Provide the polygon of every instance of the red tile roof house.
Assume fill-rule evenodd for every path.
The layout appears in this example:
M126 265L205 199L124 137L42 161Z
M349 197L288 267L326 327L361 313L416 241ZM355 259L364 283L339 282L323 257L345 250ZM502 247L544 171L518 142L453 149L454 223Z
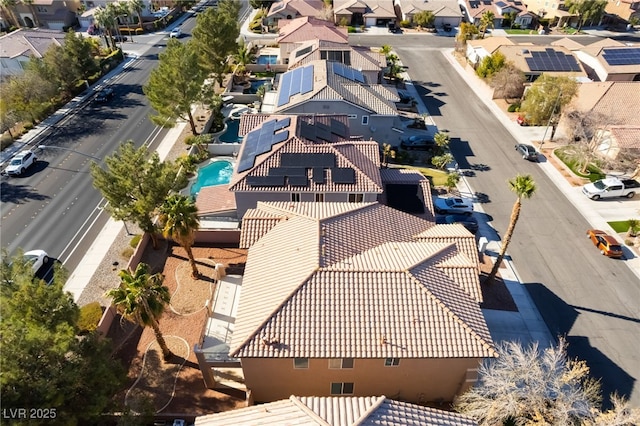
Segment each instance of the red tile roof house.
M274 91L265 93L261 108L262 113L295 114L343 114L348 116L350 133L354 137L366 140L370 139L388 143L392 145L399 145L402 132L396 104L400 100L395 87L368 81L364 73L350 66L324 60L317 60L305 65L297 67L280 75Z
M238 219L242 217L248 209L255 208L258 201L276 201L361 202L376 201L383 189L380 173L379 147L376 141L350 141L346 116L321 116L243 115L241 119L241 133L245 128L253 128L246 134L238 156L238 161L228 188L234 193Z
M314 17L319 15L323 11L324 3L322 0L280 0L282 1L273 2L267 15L267 19L270 26L275 23L282 27L285 23L279 23L280 21L291 20L303 17Z
M478 363L497 354L479 305L481 298L477 249L474 237L459 225L438 225L377 203L259 202L256 208L247 211L243 219L241 245L250 247L229 352L231 357L240 359L247 388L255 402L277 401L291 395L342 396L393 395L394 399L410 402L449 401L474 384Z
M402 426L478 426L477 422L463 415L393 400L384 396L358 397L313 397L291 396L286 399L262 405L197 417L194 426L279 425L293 425L358 426L376 425Z
M636 46L628 46L618 41L610 39L605 39L576 51L576 54L583 63L589 72L589 75L596 81L617 81L640 82L640 64L639 55L640 47Z
M287 21L280 21L279 35L276 40L280 50L279 58L283 58L282 59L286 65L290 53L297 48L299 44L309 40L316 39L348 45L348 36L347 29L338 27L332 22L307 16Z

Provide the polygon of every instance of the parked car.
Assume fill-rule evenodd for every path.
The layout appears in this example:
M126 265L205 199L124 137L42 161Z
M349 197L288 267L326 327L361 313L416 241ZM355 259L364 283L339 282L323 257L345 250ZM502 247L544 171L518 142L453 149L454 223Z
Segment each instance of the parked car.
M599 230L592 229L587 231L588 236L596 247L600 250L601 254L602 254L608 257L614 257L619 258L623 256L622 248L620 244L614 237L609 235L606 232Z
M172 30L169 35L170 38L180 38L182 34L180 26Z
M622 197L633 198L637 192L640 192L640 182L633 179L608 178L604 179L598 180L583 186L582 191L587 197L593 200L598 200L602 198L607 198Z
M127 41L127 37L122 35L114 35L113 38L114 41L117 42L125 42Z
M514 146L516 147L515 148L522 156L522 158L531 161L538 161L538 154L534 146L526 144L518 144Z
M112 99L114 95L114 93L113 89L109 87L105 87L99 91L95 98L95 101L99 103L105 103Z
M469 231L474 234L478 231L479 227L478 222L476 218L470 215L464 214L451 214L453 215L439 216L436 217L436 224L453 224L458 223L462 225Z
M47 253L43 250L32 250L24 253L23 257L24 257L26 262L31 264L32 269L35 274L41 267L49 262L49 258Z
M443 30L446 32L450 32L452 31L452 27L450 23L444 23L443 26Z
M24 150L15 155L5 170L5 172L9 175L15 176L23 174L30 166L36 163L37 159L34 153L28 150Z
M414 97L409 94L409 93L404 91L398 90L398 95L400 99L400 103L410 104L413 100L414 102Z
M473 204L471 200L458 197L451 197L447 198L434 198L434 208L437 214L462 214L471 215L473 212Z
M389 24L388 22L388 32L392 33L396 33L400 32L400 28L394 23L390 22Z
M409 150L428 150L435 147L435 143L432 139L427 136L414 135L409 137L403 138L400 145L402 149Z

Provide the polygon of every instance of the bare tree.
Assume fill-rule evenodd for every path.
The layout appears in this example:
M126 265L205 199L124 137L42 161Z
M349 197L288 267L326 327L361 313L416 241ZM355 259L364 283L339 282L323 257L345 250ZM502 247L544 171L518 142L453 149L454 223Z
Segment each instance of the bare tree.
M507 62L503 67L492 76L489 84L494 90L494 98L503 98L506 102L509 99L519 99L522 97L524 90L524 84L526 81L525 75L511 62Z

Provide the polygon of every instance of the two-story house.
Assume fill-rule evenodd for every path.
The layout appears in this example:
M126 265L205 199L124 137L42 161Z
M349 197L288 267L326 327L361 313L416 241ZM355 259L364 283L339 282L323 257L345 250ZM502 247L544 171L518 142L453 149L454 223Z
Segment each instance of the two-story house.
M493 13L495 17L493 23L495 28L503 27L505 14L515 13L515 20L511 23L517 25L523 28L531 28L536 22L536 15L530 11L527 4L520 0L459 0L460 7L464 9L469 21L479 27L483 15L487 12Z
M607 1L605 8L605 12L615 15L628 22L634 18L640 19L640 0L614 0L612 1Z
M246 126L247 119L252 122L249 126L253 129L245 135L233 175L228 188L235 196L238 219L242 218L247 210L254 208L259 201L303 202L307 201L326 202L361 202L376 201L383 188L380 176L379 147L376 141L350 141L347 117L334 115L324 116L242 115L242 126Z
M460 225L439 225L377 203L347 203L261 202L243 216L241 241L249 244L249 250L229 356L240 359L246 385L256 402L278 401L293 394L323 396L363 396L388 394L407 402L449 401L475 383L477 366L483 360L497 355L479 304L482 299L479 283L478 254L474 237Z
M367 81L365 75L359 70L341 63L324 60L315 60L306 65L297 67L280 75L276 83L274 91L265 93L260 110L265 113L292 114L340 114L348 116L350 133L362 139L384 141L393 145L399 145L401 134L396 127L397 111L395 103L399 101L397 91L394 87Z
M20 75L24 72L24 68L31 58L42 58L51 45L61 46L64 42L66 33L59 30L33 29L20 29L0 37L0 75L2 79L12 76Z
M267 21L269 26L274 25L282 26L281 20L291 20L302 17L314 17L319 15L322 11L324 7L324 2L321 0L281 0L272 3L267 14Z
M633 81L640 82L640 47L634 46L628 46L618 41L611 39L604 39L576 51L575 54L585 66L593 80L600 81Z
M348 34L346 28L340 28L331 22L307 16L287 21L280 21L279 34L277 40L280 50L279 58L282 58L286 65L291 53L302 43L315 39L348 45Z

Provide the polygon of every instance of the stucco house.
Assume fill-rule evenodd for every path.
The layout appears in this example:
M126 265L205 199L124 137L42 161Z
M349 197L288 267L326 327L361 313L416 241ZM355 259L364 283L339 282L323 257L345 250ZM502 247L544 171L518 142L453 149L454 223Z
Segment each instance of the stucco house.
M0 37L0 75L2 79L23 74L26 65L30 58L42 58L51 45L61 46L64 42L66 33L59 30L35 29L20 29Z
M529 11L535 13L538 17L550 20L552 26L556 26L560 27L577 23L578 16L569 12L564 0L527 0L526 4Z
M265 93L261 108L262 113L295 114L340 114L348 116L350 134L361 139L384 141L393 145L399 145L401 133L396 126L397 114L396 102L400 100L394 87L367 81L363 72L341 63L322 60L315 60L306 65L297 67L278 76L274 91Z
M58 0L34 0L30 2L16 2L12 5L7 5L0 9L3 16L3 20L10 25L15 25L17 20L17 26L31 28L36 27L47 28L53 30L59 30L76 25L78 21L76 13L82 8L82 2L78 0L56 1Z
M604 39L576 51L576 55L584 65L592 79L599 81L640 81L640 47L634 46L628 46L623 43L610 39Z
M358 426L379 425L383 418L386 426L477 426L477 422L463 415L414 404L393 400L384 396L352 397L331 397L297 396L293 395L286 399L265 404L197 417L194 426L279 425L292 425Z
M389 23L398 21L402 18L400 13L394 6L394 2L390 0L334 0L333 6L335 22L339 23L344 20L350 25L355 26L363 26L367 27L376 26L385 26Z
M434 16L434 24L435 28L441 28L446 24L455 27L459 26L463 16L456 0L446 0L420 1L413 0L411 1L400 1L399 6L401 11L402 19L412 22L414 15L423 11L431 11Z
M385 55L370 48L359 46L351 46L346 44L316 39L299 44L298 48L291 52L289 60L289 68L293 68L306 65L316 60L324 60L341 63L359 70L365 77L366 81L373 82L382 82L383 70L387 65Z
M494 27L499 28L503 26L504 17L508 13L516 13L515 18L513 23L523 28L531 28L536 22L536 15L532 13L525 3L520 0L488 0L484 1L476 0L459 0L460 7L464 9L466 13L468 21L479 27L483 15L488 12L494 13Z
M307 16L287 21L281 21L277 40L280 50L279 56L287 65L291 52L294 50L302 43L315 39L337 43L348 44L348 34L346 28L340 28L331 22Z
M350 203L260 202L243 217L241 240L249 249L229 355L240 360L247 388L256 402L278 401L291 395L340 396L349 395L357 397L386 394L407 402L449 401L474 384L479 363L497 354L479 305L482 299L479 283L478 254L474 237L460 225L439 225L377 203Z
M316 17L321 13L324 7L324 2L321 0L282 0L272 3L267 15L267 22L270 24L277 23L281 20L291 20L302 17Z
M234 194L238 218L242 218L247 210L255 208L259 201L308 202L361 202L376 201L383 188L380 174L379 147L376 141L350 141L347 117L334 115L323 116L243 115L244 120L251 120L253 129L245 135L238 157L238 161L228 188ZM254 125L258 120L263 120L259 125Z
M483 39L468 40L466 44L466 57L469 63L475 68L486 57L490 56L500 49L503 46L509 46L517 44L507 37L496 36L494 37L487 37Z
M628 22L634 18L640 19L640 0L617 0L615 1L607 1L605 8L605 12L619 17Z

